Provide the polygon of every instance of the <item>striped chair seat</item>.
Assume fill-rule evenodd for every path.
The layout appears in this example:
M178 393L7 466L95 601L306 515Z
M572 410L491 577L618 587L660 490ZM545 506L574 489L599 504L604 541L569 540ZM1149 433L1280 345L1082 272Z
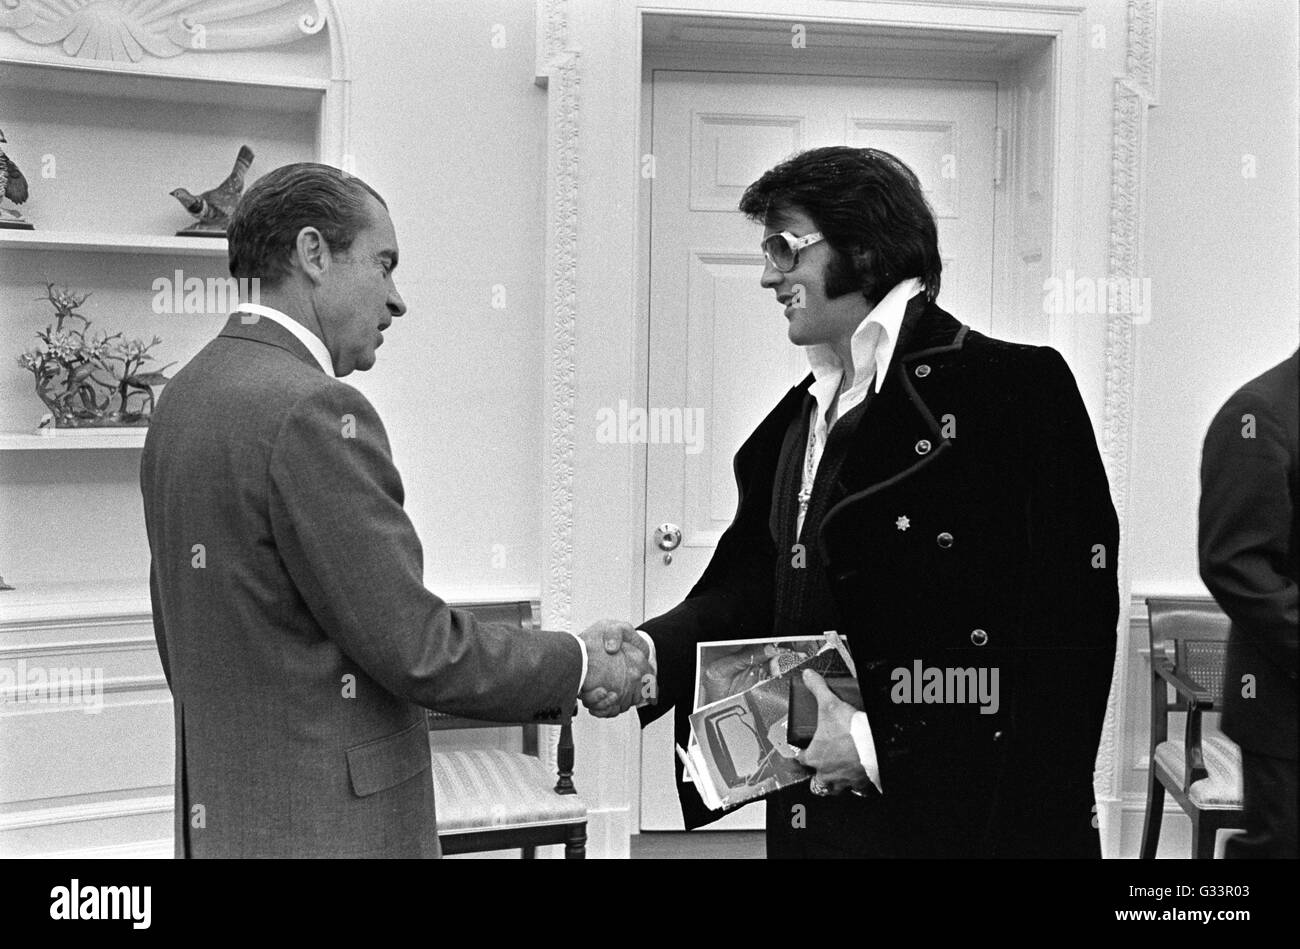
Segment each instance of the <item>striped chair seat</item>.
M538 758L520 753L494 750L432 751L432 765L437 823L439 835L569 824L586 821L587 807L578 794L561 795L555 792L556 775Z
M1224 735L1205 734L1202 738L1202 751L1208 776L1195 782L1188 791L1188 798L1199 807L1205 809L1241 808L1243 798L1240 748ZM1181 786L1185 785L1184 748L1182 742L1169 740L1158 744L1155 753L1156 762Z

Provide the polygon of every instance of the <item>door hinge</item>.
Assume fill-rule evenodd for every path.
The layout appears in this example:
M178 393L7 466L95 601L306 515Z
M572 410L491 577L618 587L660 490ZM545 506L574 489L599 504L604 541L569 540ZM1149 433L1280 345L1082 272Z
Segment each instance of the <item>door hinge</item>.
M1005 177L1006 147L1005 149L1006 135L1005 129L1001 127L995 127L994 158L994 178L993 183L996 188L1002 186Z

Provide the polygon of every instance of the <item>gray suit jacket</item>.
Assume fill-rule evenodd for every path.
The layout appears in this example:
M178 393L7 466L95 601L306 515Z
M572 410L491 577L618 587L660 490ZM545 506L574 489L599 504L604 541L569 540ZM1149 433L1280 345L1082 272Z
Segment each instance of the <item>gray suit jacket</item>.
M480 625L467 613L453 609L424 587L421 544L403 509L404 493L383 425L369 401L349 384L329 378L297 339L267 318L244 325L239 314L164 388L141 456L141 485L152 560L150 580L157 645L174 700L176 757L176 851L178 856L439 856L424 708L503 722L558 722L572 709L580 683L581 649L573 635Z

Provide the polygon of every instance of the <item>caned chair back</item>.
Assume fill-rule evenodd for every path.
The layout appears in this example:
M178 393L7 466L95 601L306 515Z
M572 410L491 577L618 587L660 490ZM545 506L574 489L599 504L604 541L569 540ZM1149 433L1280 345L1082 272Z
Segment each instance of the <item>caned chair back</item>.
M1150 650L1153 663L1165 658L1173 663L1177 671L1209 695L1216 709L1222 706L1224 668L1230 621L1217 604L1210 600L1178 597L1148 597ZM1175 706L1183 709L1186 703L1180 700Z

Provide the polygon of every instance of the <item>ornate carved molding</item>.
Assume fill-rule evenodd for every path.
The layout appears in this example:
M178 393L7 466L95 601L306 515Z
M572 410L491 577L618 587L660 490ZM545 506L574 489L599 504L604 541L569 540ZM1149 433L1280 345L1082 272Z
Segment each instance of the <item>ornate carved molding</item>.
M1108 253L1107 260L1109 279L1142 278L1142 225L1147 111L1154 103L1153 95L1157 69L1156 0L1129 0L1125 75L1112 84L1112 139ZM1105 347L1105 379L1101 450L1107 466L1122 534L1127 523L1133 416L1134 331L1132 314L1115 313L1107 316ZM1098 757L1097 790L1100 795L1117 800L1121 791L1122 771L1117 765L1121 757L1122 704L1127 691L1127 671L1130 579L1127 560L1121 553L1118 564L1121 596L1120 639Z
M568 34L568 18L569 14L567 0L543 0L539 18L542 28L538 53L544 64L552 63L564 57L567 52Z
M147 57L170 58L189 52L216 52L287 44L322 31L330 18L322 0L0 0L0 29L11 31L27 42L43 46L60 45L64 54L73 59L138 63Z
M576 357L575 346L577 251L577 217L580 75L578 54L573 52L548 57L549 86L548 224L549 236L547 288L548 344L548 456L549 508L548 559L544 593L545 622L553 627L570 623L576 408ZM548 0L545 11L549 32L561 43L567 34L567 0Z
M1156 55L1158 6L1154 0L1129 0L1127 8L1127 40L1125 73L1129 82L1145 95L1152 105L1158 101L1158 60Z
M576 360L575 337L577 302L579 133L581 72L579 54L568 50L568 0L545 0L537 15L546 23L544 68L548 95L548 153L547 354L547 433L546 481L548 494L546 568L543 590L543 617L547 628L566 629L571 627L576 438ZM552 733L545 747L549 764L555 761L559 729L548 729Z

